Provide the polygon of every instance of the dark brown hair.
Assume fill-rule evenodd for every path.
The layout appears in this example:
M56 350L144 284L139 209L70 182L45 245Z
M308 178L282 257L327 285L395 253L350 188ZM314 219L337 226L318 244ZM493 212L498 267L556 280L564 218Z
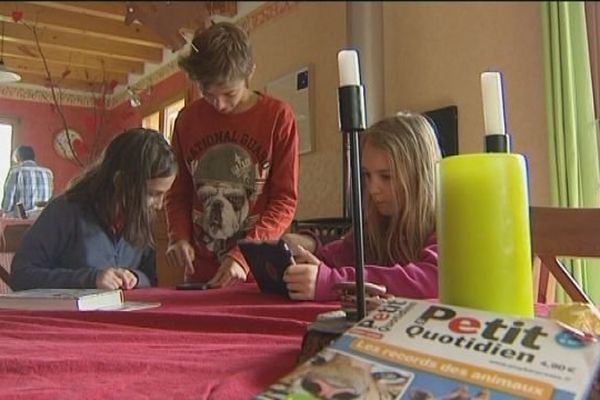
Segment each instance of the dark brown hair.
M241 29L232 23L220 22L197 34L192 41L189 54L179 59L178 64L189 76L192 80L197 81L202 89L206 89L210 85L242 79L247 79L252 74L254 65L251 46L247 34Z
M35 160L35 153L32 147L24 145L19 145L14 151L16 157L19 162L30 160Z
M148 195L147 180L174 176L177 171L176 155L161 133L150 129L135 128L126 131L114 138L96 161L70 183L66 193L68 199L90 206L107 228L113 225L118 218L123 224L123 237L132 244L139 246L153 242L151 225L153 213L147 202Z

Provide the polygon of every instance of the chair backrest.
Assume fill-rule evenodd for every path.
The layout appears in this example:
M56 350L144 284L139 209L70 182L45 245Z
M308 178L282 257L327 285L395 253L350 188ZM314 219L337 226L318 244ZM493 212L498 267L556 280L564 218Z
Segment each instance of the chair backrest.
M538 268L539 276L537 301L546 302L547 286L550 279L548 272L550 272L572 300L579 302L593 302L558 259L559 256L576 258L589 257L600 257L600 208L581 208L543 207L531 206L530 210L532 249L535 257L534 268Z
M30 225L29 223L25 224L11 224L4 227L0 236L0 252L7 257L0 258L0 281L2 281L6 287L12 290L9 281L10 275L8 265L12 256L16 251L22 238Z
M435 126L436 134L440 148L444 157L459 154L458 143L458 110L456 105L452 105L441 108L424 112L423 114L428 117Z
M325 244L340 238L350 229L352 223L350 218L339 217L341 218L324 218L301 220L294 220L291 227L291 231L295 233L305 230L308 230L318 237L322 244Z

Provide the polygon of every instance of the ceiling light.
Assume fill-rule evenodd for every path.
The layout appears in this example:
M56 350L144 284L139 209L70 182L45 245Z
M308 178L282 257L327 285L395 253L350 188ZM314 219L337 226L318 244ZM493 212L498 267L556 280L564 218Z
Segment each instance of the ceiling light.
M21 80L21 76L17 73L9 70L4 64L4 63L0 58L0 82L4 83L13 82L17 82Z
M17 82L21 80L21 76L17 73L10 70L6 67L3 60L4 46L4 21L2 21L2 32L0 52L0 83L4 83Z

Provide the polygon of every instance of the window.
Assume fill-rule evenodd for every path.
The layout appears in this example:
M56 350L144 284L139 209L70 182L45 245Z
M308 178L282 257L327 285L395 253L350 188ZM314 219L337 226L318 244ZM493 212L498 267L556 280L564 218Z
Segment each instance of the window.
M160 114L158 111L154 113L143 118L142 123L142 127L146 129L153 129L159 131L160 131L160 124L159 120L160 118Z
M174 123L180 110L185 106L185 99L181 99L176 101L172 103L165 107L164 112L164 120L163 131L168 141L170 142L174 128Z
M8 174L11 165L12 151L13 128L13 124L7 121L0 120L0 202L3 197L4 193L4 183Z
M174 122L180 110L185 106L186 102L185 96L179 95L176 99L165 102L158 110L154 109L151 113L146 114L142 119L142 127L149 129L153 129L162 132L167 140L170 142L174 128Z

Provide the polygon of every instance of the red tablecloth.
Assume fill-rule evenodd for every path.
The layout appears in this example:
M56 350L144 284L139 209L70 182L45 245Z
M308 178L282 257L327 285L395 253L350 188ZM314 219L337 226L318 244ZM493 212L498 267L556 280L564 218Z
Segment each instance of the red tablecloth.
M295 365L306 326L320 313L337 308L338 303L295 302L282 297L260 293L254 284L244 284L233 288L199 291L180 291L162 288L142 289L126 292L126 300L161 301L162 307L128 312L107 311L83 312L40 312L0 310L0 399L248 399L291 370Z

